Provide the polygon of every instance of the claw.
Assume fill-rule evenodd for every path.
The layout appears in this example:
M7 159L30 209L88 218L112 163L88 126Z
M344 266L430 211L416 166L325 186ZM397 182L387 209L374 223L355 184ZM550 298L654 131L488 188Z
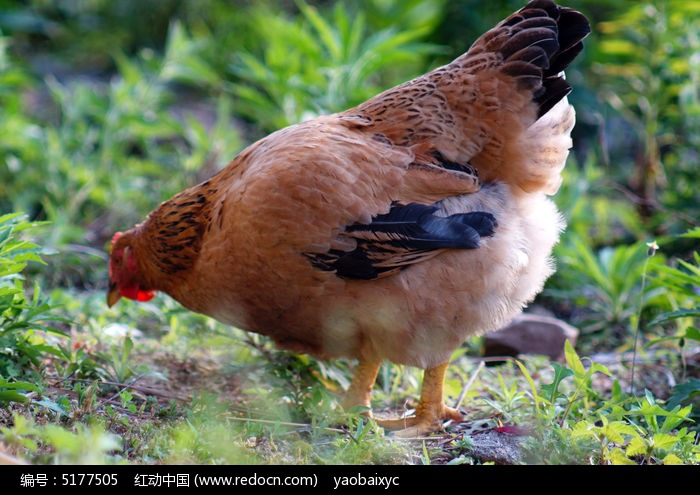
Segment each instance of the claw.
M382 420L378 419L377 424L386 430L393 431L392 435L399 438L407 438L423 436L434 432L443 430L443 424L447 421L463 422L464 418L461 412L439 403L437 408L433 407L437 404L425 404L421 403L418 407L415 416L397 419ZM427 406L431 408L429 409L420 406Z
M443 430L443 423L450 420L461 423L464 419L462 413L445 405L443 401L443 387L448 361L433 368L426 369L424 373L420 400L414 416L397 419L377 419L377 424L386 430L394 432L393 436L404 438L416 437ZM371 391L379 369L379 364L361 360L359 364L350 387L347 392L344 403L346 409L355 405L370 406ZM371 410L366 413L371 417Z

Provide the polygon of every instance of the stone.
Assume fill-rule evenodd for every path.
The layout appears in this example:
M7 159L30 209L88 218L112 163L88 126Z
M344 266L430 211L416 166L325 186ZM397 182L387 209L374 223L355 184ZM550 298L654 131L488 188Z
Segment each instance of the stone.
M555 361L562 361L564 356L564 344L567 339L574 345L579 333L576 328L563 321L553 317L536 314L523 313L514 319L508 324L497 331L485 336L482 353L483 357L496 357L501 356L516 357L523 354L532 355L544 355Z

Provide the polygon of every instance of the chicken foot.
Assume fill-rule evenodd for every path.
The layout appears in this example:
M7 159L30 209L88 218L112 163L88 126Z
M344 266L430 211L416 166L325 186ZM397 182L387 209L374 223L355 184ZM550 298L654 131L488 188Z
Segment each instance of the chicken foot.
M426 369L424 373L420 399L414 416L399 419L377 420L377 424L386 430L395 431L394 436L405 438L419 436L436 431L441 430L444 421L451 420L459 422L463 421L463 415L458 411L445 405L443 398L444 380L449 361L435 367ZM380 365L376 363L361 361L359 364L345 398L344 404L348 406L362 405L369 408L372 389L378 373ZM371 411L367 414L371 416Z

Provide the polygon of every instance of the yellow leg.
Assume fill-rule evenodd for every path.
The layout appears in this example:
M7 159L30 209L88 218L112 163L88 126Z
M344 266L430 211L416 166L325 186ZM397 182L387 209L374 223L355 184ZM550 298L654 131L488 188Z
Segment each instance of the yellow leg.
M353 377L351 384L346 393L343 403L343 407L347 410L355 406L365 406L371 409L371 398L372 390L381 364L367 361L360 361Z
M463 415L456 410L445 405L443 398L443 388L446 372L449 362L446 362L433 368L426 369L424 373L420 400L415 412L415 416L394 420L385 420L377 421L379 425L388 430L397 430L395 436L408 437L419 436L441 430L443 422L448 420L463 421Z

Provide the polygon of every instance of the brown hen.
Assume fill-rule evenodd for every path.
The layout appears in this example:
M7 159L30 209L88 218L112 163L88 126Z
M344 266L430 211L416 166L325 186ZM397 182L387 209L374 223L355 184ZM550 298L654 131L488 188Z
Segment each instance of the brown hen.
M345 357L359 360L344 405L370 406L371 391L381 364L384 360L425 369L420 401L413 417L380 422L386 429L402 429L403 435L417 435L440 429L445 420L461 420L461 414L443 404L443 382L451 354L467 337L498 329L535 297L552 271L551 251L564 225L549 196L557 191L570 144L575 112L565 97L571 90L562 73L579 52L590 29L587 19L580 13L547 0L534 0L480 37L466 53L449 64L385 92L352 109L287 127L249 146L215 176L159 205L142 224L114 237L110 262L109 306L123 297L148 301L155 291L163 291L191 310L245 330L269 336L279 347L325 359Z

